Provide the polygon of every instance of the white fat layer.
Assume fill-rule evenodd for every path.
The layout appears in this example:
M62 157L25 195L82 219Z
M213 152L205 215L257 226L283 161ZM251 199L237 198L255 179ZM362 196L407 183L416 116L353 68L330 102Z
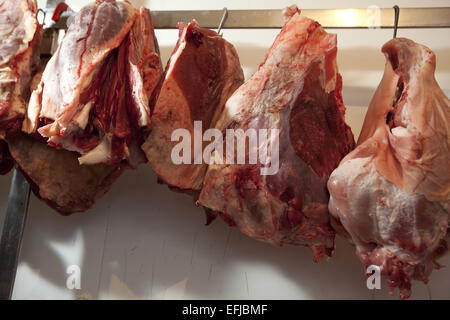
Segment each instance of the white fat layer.
M13 20L20 18L19 24L12 24L5 26L1 26L0 33L2 37L2 46L4 41L5 45L6 43L18 41L19 33L15 32L15 30L24 31L23 34L20 34L20 38L21 43L19 47L17 52L15 52L11 55L4 57L0 60L0 65L5 65L9 63L15 57L19 55L28 49L29 44L33 39L36 32L37 26L37 22L34 13L30 10L28 1L16 1L19 3L15 4L19 7L14 8L15 12L8 12L10 16ZM20 13L23 16L19 17Z

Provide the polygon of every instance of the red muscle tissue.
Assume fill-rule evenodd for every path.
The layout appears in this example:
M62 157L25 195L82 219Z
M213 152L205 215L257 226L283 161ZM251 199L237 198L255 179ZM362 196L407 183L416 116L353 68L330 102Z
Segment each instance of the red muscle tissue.
M434 78L435 56L431 49L407 39L393 39L381 48L387 59L384 75L370 105L356 149L344 158L329 180L328 187L331 194L329 209L335 220L336 229L341 229L356 246L356 253L365 267L375 265L380 267L382 273L388 276L391 288L399 287L401 299L409 297L412 279L427 281L432 270L440 266L435 260L447 251L450 205L450 103Z

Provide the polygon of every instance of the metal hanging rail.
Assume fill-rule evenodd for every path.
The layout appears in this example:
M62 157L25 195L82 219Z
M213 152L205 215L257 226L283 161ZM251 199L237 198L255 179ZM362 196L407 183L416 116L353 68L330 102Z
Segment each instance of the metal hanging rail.
M321 23L324 28L337 29L393 28L394 24L395 12L394 8L378 8L373 7L366 9L359 8L343 9L309 9L301 10L302 14ZM285 22L282 14L282 10L228 10L228 16L222 28L225 29L239 29L243 28L254 29L270 29L281 28ZM398 28L450 28L450 7L436 7L434 8L400 8L400 14L398 24ZM223 16L223 10L197 10L195 11L152 11L155 29L171 29L176 28L178 22L196 19L202 27L216 29ZM63 14L58 22L50 27L60 29L66 28L67 20L72 14Z

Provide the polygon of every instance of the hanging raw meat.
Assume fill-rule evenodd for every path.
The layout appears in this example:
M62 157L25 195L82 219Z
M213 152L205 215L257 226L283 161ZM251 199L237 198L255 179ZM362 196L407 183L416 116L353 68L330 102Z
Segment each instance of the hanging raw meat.
M82 8L75 17L57 51L46 67L40 84L31 99L23 129L29 133L37 131L43 136L47 138L50 145L79 153L81 164L93 164L104 163L116 165L126 164L135 167L146 159L139 146L143 143L149 125L150 111L148 102L162 71L155 37L149 10L143 8L136 10L127 2L97 1Z
M11 157L30 183L33 193L58 212L65 215L77 212L85 211L94 205L95 201L108 191L114 182L123 172L123 168L107 164L85 165L79 165L78 153L58 149L48 146L44 139L37 133L28 135L18 130L10 130L6 136L6 140L8 144ZM31 89L35 90L40 81L42 73L38 73L34 78L31 84Z
M11 156L6 142L2 140L0 140L0 175L4 175L8 173L13 167L14 163L14 161Z
M8 151L6 143L1 140L5 138L6 133L10 131L20 130L20 123L26 110L27 101L30 94L29 85L31 79L39 64L39 46L42 35L42 28L38 22L36 17L37 11L36 2L31 0L4 0L0 5L0 120L0 174L5 174L12 168L13 162Z
M173 148L178 142L171 139L172 135L176 129L185 129L193 139L196 134L201 140L205 131L214 125L222 111L225 103L229 97L243 82L243 73L235 47L212 30L201 28L195 20L188 24L179 24L179 39L168 64L158 92L153 98L151 132L143 147L149 161L161 180L173 187L185 190L200 190L202 185L207 166L203 160L196 163L194 158L196 151L192 140L188 147L193 149L187 163L175 163L171 157ZM201 130L194 130L194 121L199 121L201 125ZM200 148L204 144L200 140Z
M336 63L337 46L336 35L325 32L320 24L301 15L297 8L286 11L289 19L267 54L264 62L252 78L239 88L227 102L216 127L224 133L228 129L253 129L257 132L262 129L279 130L279 135L258 141L257 150L246 149L246 158L249 162L249 154L269 151L272 171L262 175L262 168L269 169L266 161L259 161L255 164L213 164L209 166L198 203L216 212L231 225L236 226L248 236L275 244L306 245L313 249L315 261L320 260L324 253L330 255L334 246L334 232L330 225L327 206L329 197L326 185L329 176L343 158L354 146L353 134L344 121L345 108L341 94L342 82ZM231 155L236 157L236 150Z
M434 79L435 56L430 49L407 39L394 39L384 45L382 49L387 61L383 78L371 102L358 143L358 147L345 158L331 176L328 185L331 196L329 208L336 221L337 228L342 229L356 247L356 253L365 267L372 265L379 266L383 274L387 275L392 294L394 287L400 288L400 298L409 298L412 278L426 282L433 269L441 267L435 260L447 251L446 237L449 226L450 202L450 102Z
M150 13L147 9L136 10L125 2L97 2L83 8L77 15L67 33L62 44L42 73L35 76L31 85L33 90L25 120L21 117L16 130L9 130L6 137L11 155L30 183L35 194L60 213L67 214L87 210L107 191L123 171L121 164L126 161L129 165L134 166L145 160L145 155L140 151L150 114L148 103L151 94L159 79L161 71L157 44L154 36ZM80 149L70 151L48 146L46 139L38 134L38 129L45 130L57 122L76 109L80 114L67 122L72 134L59 136L64 144L79 143ZM111 151L95 149L96 138L104 138ZM80 165L78 158L85 151L82 147L88 148L85 155L90 157L85 165ZM28 135L19 132L21 127ZM77 125L86 128L81 132ZM55 115L54 119L47 115Z

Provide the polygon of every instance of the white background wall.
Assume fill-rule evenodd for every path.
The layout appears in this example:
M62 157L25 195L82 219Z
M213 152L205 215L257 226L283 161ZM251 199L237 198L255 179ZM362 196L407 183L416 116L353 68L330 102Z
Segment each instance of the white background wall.
M309 249L295 247L275 248L248 238L218 220L209 227L204 227L203 211L194 207L189 197L171 192L165 186L156 184L156 178L148 165L122 175L109 193L89 212L68 217L60 217L32 195L14 294L15 299L134 298L148 299L181 298L265 298L269 299L338 298L388 298L387 287L383 280L381 291L367 291L362 268L350 245L337 237L336 251L332 259L314 265ZM355 134L358 135L367 106L383 72L384 58L380 51L381 46L392 37L392 30L333 30L338 36L339 47L338 61L344 82L344 99L348 109L348 120ZM279 30L223 30L224 37L236 46L247 78L255 71ZM398 37L407 37L430 47L437 55L437 80L449 97L450 93L450 29L407 30L399 29ZM130 1L136 6L144 5L152 10L220 9L224 7L231 9L276 9L291 5L294 1L241 1L189 1L173 0L138 1ZM341 1L297 1L300 8L345 8L370 6L391 7L396 4L401 7L450 6L450 1L392 1L382 0L366 1L345 0ZM433 272L429 285L414 283L412 297L420 299L439 298L450 298L450 274L448 268ZM157 34L164 63L168 58L177 39L177 30L158 30ZM70 265L80 265L82 273L81 290L70 291L66 287L66 268ZM0 177L0 226L4 215L11 176ZM66 1L76 11L88 1ZM450 265L450 259L447 255L440 263ZM45 1L39 1L41 7L45 6Z

